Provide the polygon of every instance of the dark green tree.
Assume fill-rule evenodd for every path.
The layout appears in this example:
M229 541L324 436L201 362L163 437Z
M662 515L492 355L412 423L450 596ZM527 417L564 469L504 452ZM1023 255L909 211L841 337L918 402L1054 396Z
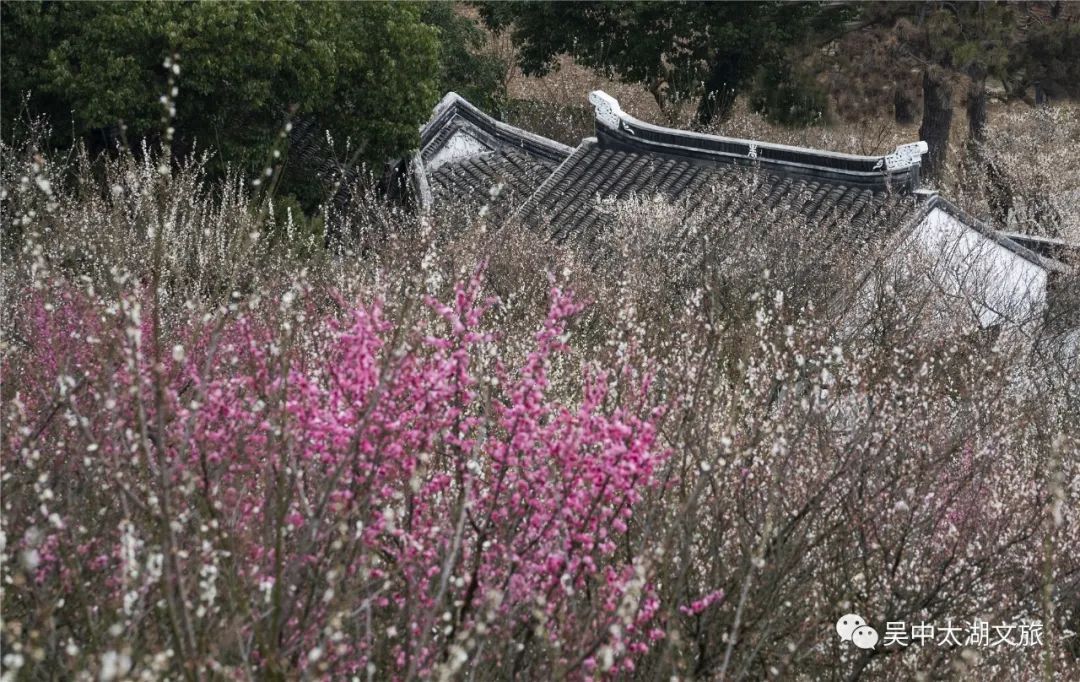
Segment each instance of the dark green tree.
M389 3L208 2L128 3L94 2L3 2L2 7L2 91L4 134L10 134L10 121L28 92L30 112L49 116L57 133L53 143L61 146L82 138L98 149L115 145L119 139L162 138L162 97L167 87L166 57L180 55L173 150L182 154L198 146L215 149L218 168L228 164L255 170L265 159L271 142L289 117L315 116L321 125L353 140L367 160L381 160L410 148L439 93L439 31L423 22L421 5Z
M482 19L494 30L509 30L520 51L520 66L527 75L542 75L552 69L559 54L570 54L584 65L602 70L624 81L646 84L662 109L672 102L700 96L697 119L703 124L728 118L737 95L750 89L758 78L785 85L786 91L779 97L765 95L753 98L755 106L777 121L802 124L822 112L805 110L823 103L820 98L794 92L814 85L798 77L791 58L801 46L825 40L839 30L855 10L839 4L763 2L593 2L567 3L551 2L489 3L480 4Z
M986 83L989 76L1005 81L1009 80L1010 54L1017 49L1022 37L1017 25L1018 13L1016 7L1007 3L991 2L954 3L949 2L894 5L889 11L902 12L899 35L908 51L925 65L926 73L924 84L924 108L926 112L921 130L931 147L930 172L938 172L944 162L950 117L937 110L951 106L950 76L966 76L967 90L965 100L971 140L980 141L985 132L987 98Z
M1030 87L1034 89L1036 103L1041 104L1050 98L1080 97L1080 5L1057 0L1053 2L1024 3L1018 22L1024 35L1020 43L1021 49L1011 53L1010 72L1014 80L1010 85L1014 92L1023 93Z
M424 4L421 16L423 22L437 30L440 44L440 66L438 76L439 95L455 91L482 109L493 112L501 110L505 101L505 89L504 76L508 66L500 59L483 51L486 33L475 21L457 11L454 4L449 2L430 2Z
M988 82L992 78L1004 84L1007 96L1022 96L1030 89L1034 89L1036 102L1044 99L1044 92L1063 97L1080 93L1080 25L1064 16L1066 5L1060 2L940 2L878 3L862 6L863 18L871 22L893 22L900 49L894 67L906 70L915 65L923 70L923 92L924 110L920 136L928 142L931 150L925 171L930 175L939 175L945 165L954 103L954 86L960 85L973 155L977 158L980 142L984 141L987 120Z

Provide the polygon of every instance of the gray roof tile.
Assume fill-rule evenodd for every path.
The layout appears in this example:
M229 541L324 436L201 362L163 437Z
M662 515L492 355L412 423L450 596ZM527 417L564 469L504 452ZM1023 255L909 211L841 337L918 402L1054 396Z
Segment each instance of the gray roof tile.
M923 143L903 145L887 156L867 157L692 133L648 124L623 113L615 100L597 91L589 96L596 107L596 135L572 148L492 119L452 92L439 104L430 122L422 129L418 168L435 203L458 202L475 207L487 204L497 225L513 220L547 232L554 240L595 248L613 220L610 201L662 196L688 213L713 221L749 218L761 219L760 240L785 219L797 219L817 233L864 240L917 220L936 205L957 213L955 206L918 188ZM1032 252L1044 246L1020 245L964 215L965 223L1028 258L1046 264L1047 260ZM504 189L496 202L490 200L489 189L502 183Z

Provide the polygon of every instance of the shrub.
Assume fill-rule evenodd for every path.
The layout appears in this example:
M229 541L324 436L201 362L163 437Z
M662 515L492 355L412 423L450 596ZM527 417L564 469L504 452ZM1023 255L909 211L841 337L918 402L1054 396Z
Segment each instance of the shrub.
M272 237L280 210L240 179L206 183L197 161L161 167L153 152L92 167L6 146L3 167L3 551L3 671L13 677L390 677L909 679L923 675L1047 680L1076 666L1080 567L1069 548L1078 546L1080 367L1074 349L1036 327L991 334L972 325L970 299L945 301L916 258L893 258L894 240L881 241L840 214L812 225L758 206L735 215L688 212L684 204L638 200L600 206L614 228L594 241L611 257L599 260L526 231L499 229L453 206L418 217L361 198L326 213L344 236L340 254L288 247ZM1041 623L1041 646L884 646L865 652L837 640L832 624L852 610L874 623Z
M622 402L611 393L614 378L595 368L586 373L578 404L564 404L549 391L549 368L565 350L566 322L581 306L554 287L550 312L522 366L504 365L497 338L479 327L486 307L476 278L458 286L449 305L431 299L413 319L388 320L381 301L355 307L339 299L340 315L320 315L294 287L210 321L186 320L179 328L186 343L166 345L151 292L132 292L115 304L60 284L27 295L16 330L25 347L7 359L5 372L14 394L5 416L5 536L19 588L5 600L6 617L39 634L52 621L47 641L31 633L27 649L44 648L54 670L103 667L117 654L133 671L289 675L298 670L334 675L370 672L409 677L456 669L477 656L499 670L525 665L558 676L582 676L600 654L627 666L647 649L657 604L646 558L616 552L665 455L654 434L659 411L644 402L648 378ZM519 652L501 648L523 638L536 644Z

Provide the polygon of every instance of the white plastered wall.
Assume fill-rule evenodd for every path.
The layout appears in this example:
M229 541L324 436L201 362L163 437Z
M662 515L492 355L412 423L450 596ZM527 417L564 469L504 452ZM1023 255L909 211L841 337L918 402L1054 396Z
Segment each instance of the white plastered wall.
M490 152L491 150L479 140L465 132L459 130L453 134L428 162L427 167L428 172L433 172L442 165Z
M967 225L940 207L934 207L913 231L910 243L919 247L930 267L928 275L946 296L962 297L972 308L980 323L984 327L1004 322L1022 324L1037 320L1041 316L1046 300L1047 270L1000 244L992 238Z

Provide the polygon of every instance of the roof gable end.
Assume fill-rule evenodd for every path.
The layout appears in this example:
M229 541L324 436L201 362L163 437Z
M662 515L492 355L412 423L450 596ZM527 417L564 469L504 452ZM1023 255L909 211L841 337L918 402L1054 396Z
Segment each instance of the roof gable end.
M545 161L558 164L573 150L568 146L499 121L485 113L454 92L449 92L436 107L432 117L421 130L420 153L429 171L433 171L438 165L487 153L508 150L516 150Z

